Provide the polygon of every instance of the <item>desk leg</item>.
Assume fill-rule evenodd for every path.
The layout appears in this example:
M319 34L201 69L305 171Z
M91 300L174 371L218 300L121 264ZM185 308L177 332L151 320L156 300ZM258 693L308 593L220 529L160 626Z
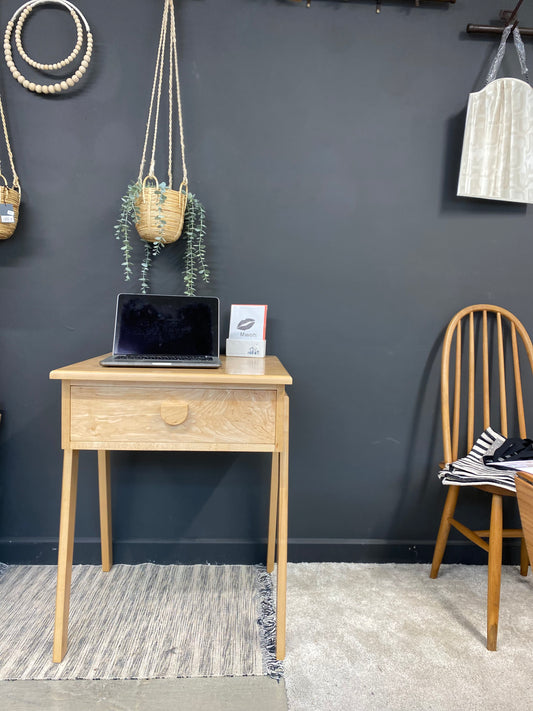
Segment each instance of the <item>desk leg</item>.
M109 452L101 449L98 453L99 504L100 515L101 550L102 564L102 570L107 573L111 568L113 563L112 554L112 528L111 505L110 459Z
M287 561L288 515L288 454L289 408L289 398L285 395L284 432L284 440L283 449L280 455L279 478L278 528L277 583L277 603L276 640L276 658L281 661L285 656L286 608Z
M79 452L75 450L65 450L64 454L59 537L55 624L53 654L53 662L61 662L66 652L67 642L70 594L75 523Z
M268 533L267 556L266 568L268 573L272 573L274 569L275 555L276 533L278 502L279 478L279 452L273 452L272 457L270 500Z

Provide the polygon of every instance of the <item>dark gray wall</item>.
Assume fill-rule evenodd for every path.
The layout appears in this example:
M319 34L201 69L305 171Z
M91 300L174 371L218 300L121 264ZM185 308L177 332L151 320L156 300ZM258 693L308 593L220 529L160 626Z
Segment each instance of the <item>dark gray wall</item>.
M278 355L295 378L291 393L290 559L294 560L428 560L444 496L434 472L441 455L438 400L438 353L444 325L454 312L468 303L495 302L514 311L531 331L531 215L525 206L460 199L455 194L467 95L479 87L497 42L465 34L466 23L496 20L501 1L473 0L456 4L385 2L380 16L371 1L345 3L314 0L311 7L279 0L179 0L176 8L190 187L204 202L209 218L209 256L214 278L205 293L221 297L224 338L231 303L268 303L268 352ZM93 29L96 50L87 76L77 91L57 97L37 96L18 86L2 63L0 79L23 193L21 220L14 237L0 245L0 405L4 414L0 429L0 559L21 562L55 562L61 474L59 383L47 380L51 369L110 350L115 294L123 289L120 247L112 235L122 193L138 172L162 3L155 0L78 0ZM269 466L267 455L115 453L112 457L116 558L123 561L260 561L264 555ZM94 452L81 454L76 560L97 561L97 501ZM49 8L28 21L26 43L30 54L47 59L68 55L73 38L68 14ZM181 244L158 258L153 291L181 293ZM6 0L0 9L2 29L20 1ZM470 560L466 547L458 546L449 559ZM503 70L515 73L517 63L510 50ZM533 8L525 7L521 23L533 25ZM482 509L470 498L470 511L477 517Z

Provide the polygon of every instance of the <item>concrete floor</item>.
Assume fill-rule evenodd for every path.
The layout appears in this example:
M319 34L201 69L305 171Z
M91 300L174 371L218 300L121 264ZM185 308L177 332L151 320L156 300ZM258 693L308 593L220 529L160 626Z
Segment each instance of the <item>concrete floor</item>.
M9 681L0 682L0 704L3 711L116 711L168 711L177 710L190 711L287 711L287 705L284 681L279 683L267 677L217 677L213 678L198 678L143 680Z

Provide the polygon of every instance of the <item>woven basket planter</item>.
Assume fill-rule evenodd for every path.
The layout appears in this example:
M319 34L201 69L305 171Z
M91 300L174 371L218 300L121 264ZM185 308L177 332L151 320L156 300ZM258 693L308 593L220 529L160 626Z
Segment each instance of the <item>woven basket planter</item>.
M164 244L168 244L178 240L182 232L187 201L187 190L182 191L183 183L179 191L168 189L164 193L165 199L159 209L160 196L158 188L145 185L143 181L143 188L139 198L135 201L139 216L135 224L137 231L142 239L152 243L160 241ZM162 230L158 222L158 214L161 214L164 224Z
M0 186L0 203L13 205L14 215L14 222L0 222L0 241L9 238L14 232L18 222L20 199L20 191L14 188L10 188L4 185L5 186Z

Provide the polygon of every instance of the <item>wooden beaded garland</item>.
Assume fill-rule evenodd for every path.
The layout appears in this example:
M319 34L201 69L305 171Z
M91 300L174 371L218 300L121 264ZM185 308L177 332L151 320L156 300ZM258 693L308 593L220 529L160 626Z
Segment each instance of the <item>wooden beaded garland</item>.
M87 70L92 54L93 40L89 25L81 11L68 0L29 0L14 13L7 25L4 37L4 52L6 63L14 78L25 88L36 93L55 94L67 90L75 85ZM61 61L49 64L37 62L29 57L22 46L22 26L35 6L47 3L60 5L69 11L75 24L77 34L75 47L69 55ZM49 84L37 84L26 79L18 69L13 60L11 42L13 31L15 35L15 44L22 59L28 64L38 70L45 71L58 70L71 63L78 55L83 45L84 26L85 26L86 42L86 51L76 72L66 79Z

